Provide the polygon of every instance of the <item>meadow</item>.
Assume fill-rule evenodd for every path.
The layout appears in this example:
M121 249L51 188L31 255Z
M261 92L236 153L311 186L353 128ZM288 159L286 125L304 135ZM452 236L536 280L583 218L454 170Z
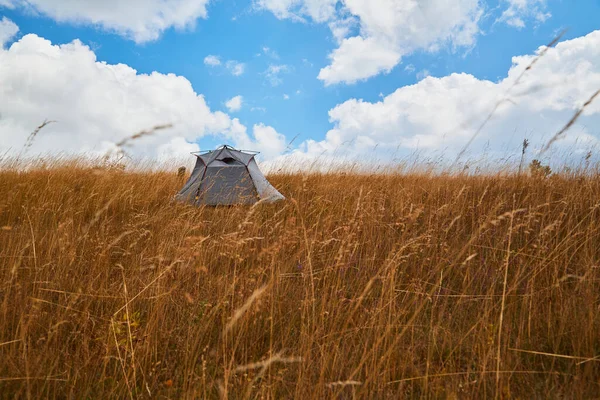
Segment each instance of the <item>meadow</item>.
M597 172L551 174L505 173L475 175L417 173L278 173L268 178L287 198L285 202L247 207L196 208L171 201L185 180L174 172L129 172L66 162L0 170L0 398L314 399L485 398L599 398L600 394L600 178Z

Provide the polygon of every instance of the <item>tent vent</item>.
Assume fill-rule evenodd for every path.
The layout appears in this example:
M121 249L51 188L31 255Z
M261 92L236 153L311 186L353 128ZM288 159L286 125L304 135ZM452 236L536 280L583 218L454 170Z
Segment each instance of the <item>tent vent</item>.
M238 161L231 157L226 157L220 160L221 161L229 165L233 165L237 163L237 162Z

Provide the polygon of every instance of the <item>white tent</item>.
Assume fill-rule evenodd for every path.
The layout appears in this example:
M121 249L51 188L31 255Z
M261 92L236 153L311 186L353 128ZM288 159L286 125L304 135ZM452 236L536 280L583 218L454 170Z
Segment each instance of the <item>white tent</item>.
M254 158L257 153L247 152L237 150L230 146L224 145L213 151L195 154L197 158L196 164L191 176L176 197L175 199L197 205L214 205L254 204L259 201L268 202L273 202L285 199L268 181L259 169Z

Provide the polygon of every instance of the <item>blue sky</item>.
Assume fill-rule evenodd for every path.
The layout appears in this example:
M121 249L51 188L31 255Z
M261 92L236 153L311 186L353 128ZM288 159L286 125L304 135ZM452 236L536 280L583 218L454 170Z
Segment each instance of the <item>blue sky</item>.
M378 39L387 27L368 20L368 13L360 14L367 6L334 1L335 10L328 18L316 17L300 5L303 0L276 0L194 1L206 4L206 15L197 18L189 17L185 29L167 25L151 39L136 37L134 20L130 29L121 18L115 25L106 12L99 17L82 8L71 16L69 10L60 10L61 3L50 0L36 0L37 6L24 6L20 0L0 1L0 19L12 21L20 30L5 45L6 49L26 35L33 34L56 45L66 44L78 39L96 55L97 60L111 65L124 64L143 74L156 72L186 77L196 93L203 96L211 112L222 111L232 118L237 118L245 127L260 126L272 128L288 142L295 138L293 148L308 154L307 141L324 142L328 132L345 121L344 117L330 121L329 111L354 99L375 104L400 89L417 84L428 76L442 79L454 73L465 73L480 81L502 82L513 65L513 56L534 54L538 47L549 42L561 29L568 29L562 41L581 38L600 28L600 1L531 0L491 1L461 0L477 31L471 34L466 44L447 33L454 30L468 31L465 21L448 22L448 30L420 45L420 38L412 38L401 31L392 39ZM318 78L321 70L332 63L330 55L340 48L340 39L334 37L330 25L349 15L355 20L341 41L352 37L375 38L402 56L400 62L380 73L357 72L361 78L330 82ZM197 136L186 134L186 141L198 143L200 148L209 148L229 139L216 133L198 132ZM362 136L390 144L395 141L368 131L374 127L364 126L364 133L354 133L354 137ZM241 109L229 111L224 103L236 96L242 96ZM381 0L381 7L411 5L411 0ZM227 61L243 64L243 73L235 76L227 66ZM515 3L522 6L511 22L505 14ZM221 65L213 66L204 63L207 56L217 56ZM268 74L269 67L282 70L274 77ZM431 30L425 15L424 25L415 29ZM438 26L440 16L434 16L431 26ZM261 141L255 140L247 144L259 145ZM358 67L369 69L364 61ZM178 5L186 0L174 0ZM397 24L407 23L400 19Z

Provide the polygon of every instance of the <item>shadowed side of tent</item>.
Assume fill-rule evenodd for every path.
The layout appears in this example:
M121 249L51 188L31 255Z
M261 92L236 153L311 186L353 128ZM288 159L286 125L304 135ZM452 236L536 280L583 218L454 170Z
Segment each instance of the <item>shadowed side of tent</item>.
M216 160L208 166L200 187L196 205L224 205L247 204L254 204L259 200L257 192L246 166L237 161L228 163L221 160Z
M202 178L206 169L206 165L201 157L197 157L196 163L193 171L190 177L184 186L176 196L176 200L193 203L194 202L201 184Z

